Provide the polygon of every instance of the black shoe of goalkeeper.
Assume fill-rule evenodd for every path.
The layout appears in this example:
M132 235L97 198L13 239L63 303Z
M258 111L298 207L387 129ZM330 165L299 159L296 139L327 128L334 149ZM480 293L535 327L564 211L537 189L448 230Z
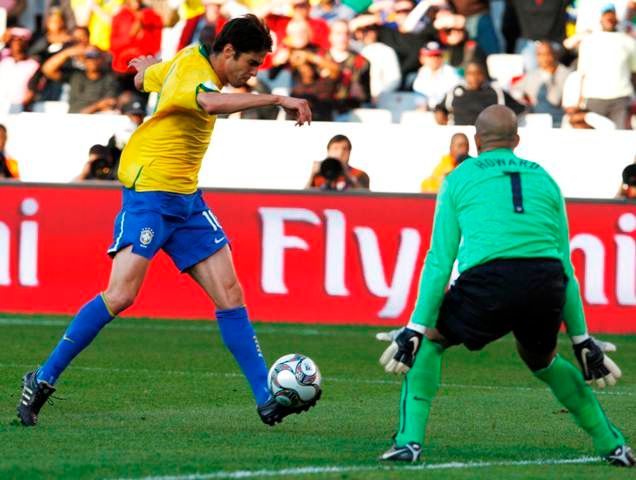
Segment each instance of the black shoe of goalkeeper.
M322 391L318 390L317 395L310 401L294 407L290 406L285 406L277 402L273 396L270 400L256 409L263 423L272 426L283 421L285 417L291 414L299 414L315 406L321 396Z
M45 382L38 383L36 377L36 371L26 373L22 380L22 394L19 402L17 406L17 414L23 426L34 426L37 424L39 412L44 404L55 391L54 387Z
M622 467L636 467L636 459L630 447L626 445L617 447L613 452L603 458L611 465Z
M422 450L421 445L414 442L410 442L401 447L394 445L380 456L378 460L385 461L405 462L414 463L419 460Z

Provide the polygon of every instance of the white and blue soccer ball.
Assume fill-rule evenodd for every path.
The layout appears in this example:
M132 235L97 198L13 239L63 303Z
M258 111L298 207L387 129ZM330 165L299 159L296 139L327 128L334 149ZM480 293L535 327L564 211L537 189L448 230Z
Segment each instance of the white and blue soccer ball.
M274 362L269 371L268 378L268 384L269 388L277 402L282 405L294 407L302 405L311 401L317 396L321 388L321 374L318 367L314 361L310 358L301 354L294 353L285 355Z

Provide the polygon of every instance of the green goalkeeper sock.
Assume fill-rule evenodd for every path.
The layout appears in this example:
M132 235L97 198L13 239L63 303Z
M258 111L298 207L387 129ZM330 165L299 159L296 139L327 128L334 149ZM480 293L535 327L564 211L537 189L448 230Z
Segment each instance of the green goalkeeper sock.
M400 422L395 441L397 446L403 446L410 442L415 442L421 445L423 444L431 403L436 394L439 387L441 376L441 361L443 349L440 345L431 341L424 337L413 366L405 377L402 386L400 405Z
M534 372L535 376L547 384L561 404L567 408L581 428L592 437L595 450L601 455L606 455L617 447L625 443L623 435L608 419L591 389L585 382L579 370L572 364L558 355L556 355L553 361L547 368Z

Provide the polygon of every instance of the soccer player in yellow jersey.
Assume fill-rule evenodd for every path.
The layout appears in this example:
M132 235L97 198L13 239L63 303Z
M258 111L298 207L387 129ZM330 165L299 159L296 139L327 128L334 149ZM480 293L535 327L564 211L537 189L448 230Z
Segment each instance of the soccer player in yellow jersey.
M229 21L220 33L210 51L203 45L189 47L179 52L172 60L161 62L152 57L140 57L132 60L129 65L136 69L135 84L139 90L159 92L157 107L153 115L135 131L122 153L118 176L124 186L122 208L115 221L114 239L108 253L114 258L108 288L83 306L71 322L59 343L42 366L24 376L22 395L17 411L23 425L36 425L41 407L55 390L54 386L59 376L70 363L114 317L132 304L140 290L151 260L159 249L163 249L182 272L187 272L206 292L216 307L216 316L224 343L234 356L247 379L256 401L258 414L264 423L272 426L291 413L298 413L312 407L316 402L293 408L281 405L273 399L267 387L267 368L244 305L243 290L237 278L227 240L219 221L205 203L197 186L197 179L203 157L208 147L217 114L231 113L262 106L277 105L296 116L297 126L311 122L311 112L306 100L274 95L258 95L220 92L224 85L241 86L254 76L272 46L269 30L256 16L249 15Z

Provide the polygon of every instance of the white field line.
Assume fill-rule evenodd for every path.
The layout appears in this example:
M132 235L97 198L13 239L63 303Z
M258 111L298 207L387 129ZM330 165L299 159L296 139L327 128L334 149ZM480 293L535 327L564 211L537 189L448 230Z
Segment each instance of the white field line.
M184 325L161 324L160 319L157 324L137 323L122 323L115 321L110 323L106 328L112 329L164 331L218 331L216 323L212 321L204 325L187 325L188 321L183 321ZM0 318L0 326L20 326L67 327L71 320L45 319L13 318L8 317L6 318ZM327 332L313 328L300 326L297 324L290 324L280 323L281 328L293 328L293 334L297 335L312 336L343 336L360 335L359 333L346 331L338 332ZM257 321L254 325L257 334L275 334L280 333L280 328L276 328L261 326Z
M443 470L465 469L495 467L519 467L537 465L550 465L583 464L599 462L599 458L589 457L580 457L569 459L545 459L510 461L476 462L455 462L432 464L409 465L394 467L380 465L374 466L370 465L350 466L312 466L274 470L274 469L226 471L220 471L209 473L201 473L186 475L158 476L144 477L137 479L119 479L123 480L203 480L236 479L267 477L295 477L301 475L357 473L362 472L385 472Z
M108 373L108 372L141 374L146 376L151 375L168 376L166 375L181 376L212 377L235 378L243 378L242 374L237 373L175 370L120 368L96 367L70 366L71 369L82 371ZM501 391L503 390L524 392L533 391L540 392L549 391L549 389L540 385L536 387L528 387L505 385L456 384L454 383L442 383L440 387L451 388L480 390ZM397 377L385 380L379 379L347 378L343 377L323 377L324 382L377 385L397 385L401 384L401 378ZM602 395L625 396L636 396L636 393L628 391L599 390L595 389L595 393ZM34 369L34 364L4 364L0 363L0 368Z

